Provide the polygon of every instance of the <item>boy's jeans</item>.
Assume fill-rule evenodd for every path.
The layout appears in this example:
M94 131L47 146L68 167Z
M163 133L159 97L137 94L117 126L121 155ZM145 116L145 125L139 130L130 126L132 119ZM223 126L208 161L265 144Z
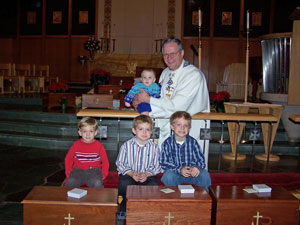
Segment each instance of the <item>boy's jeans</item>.
M161 179L162 182L167 186L176 186L182 184L193 184L196 186L201 186L205 188L207 192L209 191L208 189L211 185L211 181L210 176L207 170L206 169L202 169L199 174L198 177L191 177L193 176L187 177L187 178L178 173L177 171L173 170L166 170L163 175Z

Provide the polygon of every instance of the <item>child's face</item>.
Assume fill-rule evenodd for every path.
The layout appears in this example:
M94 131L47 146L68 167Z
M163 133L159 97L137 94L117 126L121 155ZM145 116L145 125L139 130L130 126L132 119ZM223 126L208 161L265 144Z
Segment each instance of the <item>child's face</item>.
M141 76L142 80L142 83L146 86L150 86L154 83L156 78L155 77L153 73L154 72L148 71L143 71Z
M88 125L86 126L85 126L78 130L79 135L82 137L83 142L88 143L89 143L93 142L96 135L97 135L97 130L92 126Z
M132 128L132 131L135 135L138 143L142 145L146 144L146 143L150 138L152 131L151 125L148 123L141 123L137 124L136 128Z
M187 134L189 133L190 129L190 125L189 121L183 118L183 117L181 118L175 119L175 120L172 125L171 123L171 128L174 132L175 136L175 139L178 141L184 141Z

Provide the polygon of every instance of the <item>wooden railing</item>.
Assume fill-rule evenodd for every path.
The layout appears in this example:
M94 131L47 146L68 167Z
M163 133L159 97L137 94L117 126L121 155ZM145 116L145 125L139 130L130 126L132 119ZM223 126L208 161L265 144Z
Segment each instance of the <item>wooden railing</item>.
M219 143L223 144L224 128L224 121L229 122L234 122L238 123L238 128L236 132L239 134L240 130L240 122L254 122L256 130L256 122L266 123L270 123L271 128L275 122L276 124L278 120L274 115L266 114L258 114L252 113L248 114L242 113L219 113L211 112L209 113L198 113L192 116L192 120L202 120L209 121L207 120L216 121L222 121L221 142ZM129 110L116 110L94 109L81 109L77 114L78 117L82 117L87 116L100 118L100 125L103 118L118 118L118 138L117 136L118 144L119 148L120 136L120 119L126 119L124 118L132 119L139 115L139 113L135 111ZM269 156L271 151L271 147L272 129L270 129L269 134L269 146L267 152L267 165L269 162ZM237 151L233 152L235 163L237 162L237 156L238 154ZM236 143L240 143L239 142L240 135L236 135ZM220 157L219 159L219 168L220 166ZM222 151L220 148L220 155ZM155 119L160 119L158 118L152 118Z

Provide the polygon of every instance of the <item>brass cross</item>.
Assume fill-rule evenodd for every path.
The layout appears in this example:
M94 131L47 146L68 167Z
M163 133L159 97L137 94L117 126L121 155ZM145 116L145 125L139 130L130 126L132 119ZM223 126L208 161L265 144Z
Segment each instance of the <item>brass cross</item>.
M254 215L253 217L256 218L256 225L259 225L259 219L264 217L262 216L260 216L258 211L255 217Z
M171 219L175 217L170 215L172 214L170 212L167 214L169 215L164 217L168 219L168 225L171 225ZM166 223L162 224L165 225L165 224Z
M68 217L64 217L65 220L68 220L68 225L71 225L71 220L74 220L76 218L72 217L71 217L70 213L68 213ZM64 223L64 225L65 225L65 224Z

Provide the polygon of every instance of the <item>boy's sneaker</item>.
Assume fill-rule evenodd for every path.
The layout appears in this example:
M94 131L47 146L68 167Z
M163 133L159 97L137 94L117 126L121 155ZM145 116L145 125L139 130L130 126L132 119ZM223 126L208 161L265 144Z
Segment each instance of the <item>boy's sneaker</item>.
M125 211L121 211L118 215L117 213L117 220L119 221L127 219L126 218L126 212Z

